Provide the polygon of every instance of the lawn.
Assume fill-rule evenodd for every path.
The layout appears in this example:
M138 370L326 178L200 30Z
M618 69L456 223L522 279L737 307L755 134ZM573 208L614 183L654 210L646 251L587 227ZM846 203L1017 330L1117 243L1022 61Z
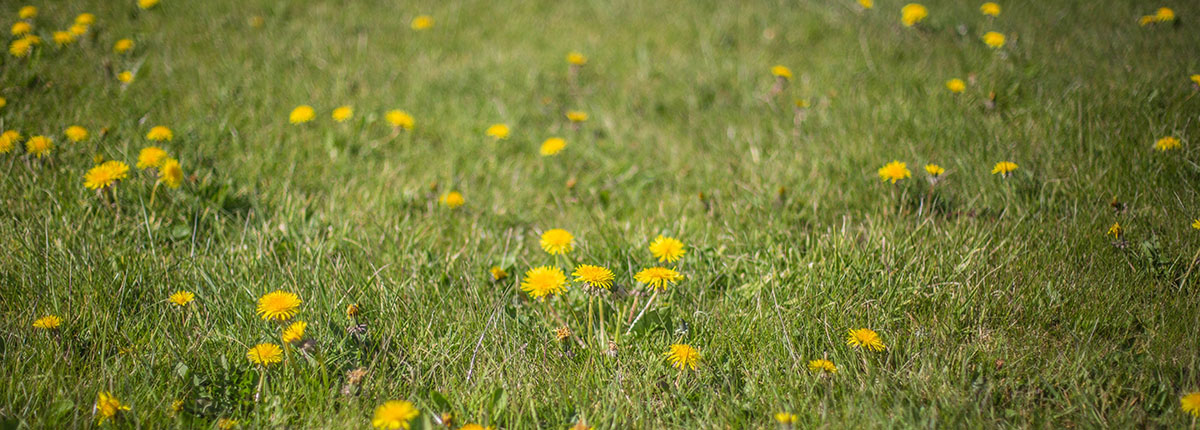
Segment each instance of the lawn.
M924 15L900 1L814 0L244 1L30 0L0 4L5 47L0 63L1 130L0 171L0 373L0 428L410 428L414 429L1071 428L1195 428L1199 410L1200 368L1200 75L1200 5L1188 1L1004 0L996 17L982 13L981 2L923 0Z

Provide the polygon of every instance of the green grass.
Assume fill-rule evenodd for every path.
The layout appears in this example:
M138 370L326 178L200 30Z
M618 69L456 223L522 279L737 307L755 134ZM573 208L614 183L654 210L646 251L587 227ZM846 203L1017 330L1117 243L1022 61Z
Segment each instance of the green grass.
M110 391L133 408L116 419L116 428L207 428L223 417L239 420L243 428L368 428L374 408L390 398L414 401L428 422L439 412L501 428L565 428L581 418L598 428L771 428L776 411L794 412L801 428L979 427L1184 428L1196 422L1180 409L1180 396L1200 389L1200 273L1191 273L1200 235L1189 223L1200 215L1199 97L1187 77L1200 71L1197 4L1167 1L1180 18L1176 24L1139 27L1136 19L1159 6L1130 1L1004 1L1001 17L987 21L974 2L927 0L930 16L918 30L899 25L899 1L882 1L861 14L853 1L676 1L384 2L165 1L152 11L139 11L132 1L38 2L37 33L48 41L29 59L0 59L0 128L55 137L55 152L39 161L19 150L0 156L0 375L0 428L94 427L91 409L98 391ZM682 239L690 250L678 266L687 279L666 291L626 336L632 294L604 295L607 338L621 332L613 358L587 329L588 297L578 287L547 302L589 346L564 354L544 305L530 300L517 285L525 270L542 265L602 264L614 270L621 291L645 292L632 275L655 264L646 246L659 233ZM151 126L162 124L176 132L165 148L181 161L190 178L180 190L153 189L153 175L138 171L117 186L115 205L82 186L95 154L133 164ZM298 293L315 349L271 368L259 401L253 399L260 373L245 359L247 345L279 341L278 329L255 316L255 299L278 288ZM97 24L81 43L58 50L48 38L82 11L97 14ZM570 230L578 242L567 258L553 258L538 248L538 236L550 227ZM662 355L673 342L688 342L703 354L699 371L678 374ZM845 346L846 331L862 326L878 331L889 349L867 354ZM891 160L906 161L914 176L893 186L879 181L875 170ZM414 131L395 134L382 119L388 109L405 109L417 119ZM768 98L773 64L788 65L796 74L781 96ZM345 308L356 302L369 329L362 341L348 335ZM301 103L317 107L318 119L301 127L288 124L288 112ZM571 50L590 57L572 90L564 57ZM832 379L809 374L806 361L826 356L840 367ZM556 157L539 157L537 146L550 136L566 137L569 147ZM165 301L179 288L196 292L197 302L182 312ZM468 203L455 211L437 206L438 194L461 190ZM949 173L932 194L921 165L943 165ZM988 29L1008 34L1008 46L995 53L979 40ZM47 313L64 317L58 332L35 331L31 322ZM86 143L66 143L61 130L75 123L92 131ZM513 127L510 139L492 143L482 131L500 121ZM1180 151L1154 152L1153 141L1172 134L1184 141ZM592 118L576 131L562 118L565 109L585 110ZM369 369L359 389L342 394L348 370ZM408 20L422 12L437 19L431 30L412 32ZM354 119L336 125L328 113L343 103L355 107ZM1007 180L989 173L1003 159L1021 165ZM1121 249L1104 232L1117 220L1128 230ZM138 43L130 55L113 55L111 45L124 36ZM964 94L950 94L945 80L975 77ZM503 265L515 276L493 284L486 269ZM797 127L791 103L801 97L811 104ZM21 4L7 2L1 10L5 30ZM124 88L113 75L135 69L136 80ZM1122 213L1108 206L1114 196L1128 206Z

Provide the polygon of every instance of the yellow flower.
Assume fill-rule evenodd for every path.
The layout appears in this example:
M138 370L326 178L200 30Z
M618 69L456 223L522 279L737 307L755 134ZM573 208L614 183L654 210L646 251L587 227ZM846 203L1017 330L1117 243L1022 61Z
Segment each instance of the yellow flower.
M1155 143L1155 149L1162 151L1166 151L1174 149L1177 149L1181 147L1181 141L1177 138L1168 136L1158 139Z
M114 43L113 47L113 51L118 54L123 54L131 50L134 46L134 41L125 37L124 39L121 39Z
M998 17L1001 11L1000 6L996 3L992 2L986 2L981 5L980 8L981 13L987 16Z
M175 400L171 403L170 407L171 413L172 411L172 416L177 413L181 411L182 411L184 402L182 401L184 400Z
M594 288L600 288L607 289L611 288L614 279L614 275L612 271L604 267L600 266L583 264L577 267L573 274L576 282L584 282Z
M393 430L409 430L411 421L419 415L419 412L413 404L407 401L399 400L388 401L376 408L372 422L373 427L378 429Z
M459 430L495 430L490 426L485 427L479 424L469 423L459 428Z
M195 294L187 291L181 290L173 293L168 297L169 302L180 307L184 307L195 299Z
M885 350L886 346L882 342L876 332L869 329L863 328L849 331L847 344L853 347L864 348L876 352Z
M1190 76L1190 80L1196 85L1200 88L1200 74L1194 74Z
M144 10L152 8L159 4L159 0L138 0L138 6Z
M787 67L782 65L776 65L771 68L771 74L779 78L783 78L787 80L791 79L793 75L791 70Z
M47 137L39 135L34 135L26 143L26 151L37 158L41 158L44 156L49 154L53 148L53 142Z
M562 341L566 339L571 336L571 331L569 327L564 325L564 326L558 328L554 330L554 335L557 341Z
M259 298L256 312L263 320L271 320L286 321L295 315L298 311L298 307L302 302L298 296L294 293L279 290L265 294Z
M499 266L494 266L488 269L493 281L499 281L504 279L508 277L508 272Z
M77 37L85 35L88 32L89 28L87 25L76 24L71 26L68 30L73 36Z
M173 138L173 132L168 128L164 126L155 126L150 129L146 136L147 139L154 141L171 141Z
M505 139L509 136L510 131L509 127L505 124L497 123L499 124L494 124L488 127L485 132L485 135L494 138L498 140Z
M872 9L874 5L872 0L858 0L858 4L864 9Z
M128 177L129 167L126 163L114 160L110 160L102 163L90 169L84 176L84 186L93 190L106 188Z
M567 142L563 138L553 137L544 141L541 145L539 151L542 156L552 156L562 151L566 146Z
M56 45L60 46L64 46L73 43L75 40L75 35L69 32L65 31L54 31L52 34L52 38Z
M555 255L566 254L573 250L574 242L574 238L572 234L563 229L552 229L543 233L540 239L540 245L548 254Z
M649 249L654 257L660 262L674 262L680 259L686 252L684 243L674 238L658 235L650 244Z
M1200 218L1198 218L1193 221L1192 226L1195 229L1200 230Z
M123 83L127 84L132 82L135 76L129 71L121 71L117 76L117 80Z
M1155 22L1155 16L1151 15L1145 15L1139 18L1139 25L1144 27Z
M31 32L32 30L32 26L30 23L23 21L18 21L11 26L11 34L14 36L22 36Z
M698 351L692 347L686 344L671 344L669 349L665 354L673 367L680 369L690 368L691 370L695 371L700 357Z
M9 51L12 56L19 58L27 57L32 51L33 44L32 39L28 39L27 37L22 37L24 38L17 39L11 42L9 47Z
M785 412L779 412L774 415L776 422L782 425L790 425L794 424L797 420L797 416L791 413Z
M336 108L332 111L331 118L337 122L343 122L349 119L353 114L353 110L351 106L345 105Z
M651 267L638 272L635 276L635 280L648 286L654 289L659 289L664 290L670 285L683 279L683 276L674 270L661 267Z
M158 181L161 182L172 189L176 189L180 187L183 181L184 174L180 164L175 158L167 158L159 168L159 177Z
M889 181L893 184L900 180L911 177L911 171L906 167L906 163L897 161L893 161L878 169L878 174L882 181Z
M1187 394L1180 399L1181 409L1186 413L1188 413L1195 417L1200 417L1200 391Z
M20 142L21 136L19 132L14 130L8 130L0 134L0 154L11 152L14 148L16 144Z
M1166 7L1162 7L1157 10L1154 16L1156 22L1169 22L1175 20L1175 14L1173 10Z
M308 105L300 105L292 110L289 115L289 122L292 124L302 124L311 121L315 116L315 109Z
M587 57L581 53L572 51L567 54L566 59L567 63L571 65L577 66L581 66L585 65L588 61Z
M992 170L991 174L999 174L1005 177L1009 176L1012 172L1018 169L1018 165L1016 163L1008 161L1002 161L995 164Z
M84 128L80 126L72 125L65 129L64 133L68 139L72 142L79 142L86 139L88 136L88 131Z
M440 204L451 209L455 209L464 205L465 203L465 199L461 193L457 191L451 191L441 196L439 199Z
M936 164L928 164L924 166L925 171L931 176L936 178L941 176L944 172L944 168Z
M567 111L566 116L570 122L575 123L583 122L588 120L589 116L586 112L580 111Z
M168 157L168 153L164 150L155 146L150 146L140 150L136 167L140 169L156 168L161 166Z
M434 20L432 16L426 15L419 15L414 18L411 22L411 28L414 30L425 30L434 27Z
M522 290L528 292L530 296L536 299L542 299L549 295L556 295L566 291L566 277L561 269L555 267L541 266L527 271L521 285Z
M92 25L95 21L95 15L90 13L80 13L75 19L74 23L77 25L81 25L88 26Z
M97 400L94 405L94 413L98 418L98 425L102 424L107 420L116 416L121 411L125 411L130 410L130 405L123 404L109 392L98 392Z
M836 374L837 370L836 366L830 361L825 359L819 359L815 360L808 361L808 369L813 372L821 372L831 374Z
M238 426L239 422L235 420L226 418L220 418L217 422L217 428L221 430L227 430L232 429Z
M960 93L964 91L966 87L965 81L955 78L947 81L945 85L947 89L953 93Z
M292 343L297 342L303 339L307 325L307 323L303 321L296 321L288 326L282 333L282 340L286 343Z
M36 320L32 325L32 327L40 329L49 330L54 330L59 328L62 321L60 317L53 315L48 315L40 318Z
M997 32L993 31L989 31L983 35L982 39L986 45L992 48L1002 48L1005 44L1006 38L1004 34Z
M247 352L246 356L249 361L254 364L266 367L272 364L278 363L282 361L282 351L279 346L272 343L262 343L250 348Z
M901 21L904 26L911 27L925 19L927 17L928 13L927 9L923 5L915 3L910 3L902 7L901 12Z
M31 19L36 17L38 13L38 9L33 6L25 6L19 9L18 15L20 19Z
M1120 222L1116 222L1108 229L1107 234L1119 239L1123 233L1125 229L1118 223Z
M399 128L405 130L412 130L415 124L414 118L406 112L401 110L391 110L386 113L385 116L386 121L396 128Z

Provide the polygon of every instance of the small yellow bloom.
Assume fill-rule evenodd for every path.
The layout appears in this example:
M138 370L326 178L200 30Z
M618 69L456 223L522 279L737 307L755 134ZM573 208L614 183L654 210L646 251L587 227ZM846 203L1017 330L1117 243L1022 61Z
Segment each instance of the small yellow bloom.
M385 120L395 128L406 130L410 130L414 128L415 122L413 117L405 111L399 110L390 110L385 115Z
M155 126L150 129L146 136L146 138L152 141L171 141L173 138L173 132L168 127L162 126Z
M1001 10L1000 6L996 3L992 2L987 2L980 5L980 10L983 15L995 17L999 16Z
M684 243L674 238L666 237L662 235L658 235L649 245L649 249L654 257L660 262L674 262L680 259L686 252Z
M170 303L180 307L184 307L188 304L193 301L195 297L194 293L187 291L181 290L177 291L170 295L168 299Z
M32 31L32 26L30 23L23 21L18 21L12 25L10 31L13 36L22 36L28 34Z
M675 270L661 267L653 267L642 270L635 274L635 280L648 286L653 289L665 290L669 286L683 279L683 276Z
M36 320L32 325L35 328L46 330L55 330L59 328L62 321L60 317L53 315L47 315Z
M182 185L184 173L178 160L171 158L167 158L159 168L159 177L158 181L161 182L171 189L177 189Z
M31 54L34 44L31 39L25 37L11 41L9 48L9 52L13 57L22 58L29 56Z
M239 425L239 422L235 420L226 418L220 418L217 422L217 428L220 430L229 430L235 428Z
M250 348L247 352L246 356L249 361L254 364L266 367L272 364L278 363L282 361L282 351L280 347L272 343L263 343Z
M776 422L781 425L793 425L797 420L797 416L791 413L785 412L779 412L774 415Z
M346 311L347 317L352 319L357 317L360 313L360 309L357 305L353 303L347 306Z
M808 361L808 369L813 372L818 372L830 374L836 374L837 370L836 366L830 361L825 359L819 359L815 360Z
M455 209L464 205L465 203L465 199L461 193L457 191L452 191L442 195L439 199L439 203L450 209Z
M1198 87L1200 87L1200 74L1194 74L1190 76L1190 80Z
M1121 237L1124 232L1124 228L1118 223L1120 222L1116 222L1107 230L1107 235L1110 235L1118 239Z
M1169 136L1161 138L1156 141L1154 146L1156 150L1161 151L1166 151L1174 149L1177 149L1181 147L1181 141L1177 138Z
M493 281L499 281L504 279L508 277L508 272L499 266L494 266L489 269L489 273Z
M1193 220L1192 227L1197 230L1200 230L1200 218L1196 218L1198 219Z
M75 41L75 35L67 31L54 31L52 34L52 38L56 45L61 46L69 45Z
M490 426L485 427L481 425L472 423L469 423L458 429L461 430L494 430L494 428Z
M858 4L864 9L872 9L874 5L873 0L858 0Z
M410 422L420 414L418 410L411 402L400 400L388 401L376 408L372 422L372 426L377 429L392 430L406 430L410 429Z
M882 181L889 181L893 184L900 180L911 177L911 171L906 167L906 163L897 161L893 161L878 169L878 174Z
M24 6L19 9L18 15L20 19L31 19L36 17L38 13L37 7L31 6Z
M19 143L22 137L18 131L11 130L0 133L0 154L4 154L12 151L15 147L17 143Z
M289 115L289 122L292 124L302 124L311 121L315 116L315 109L308 105L300 105L292 110Z
M411 29L419 31L428 29L434 27L434 18L428 15L419 15L411 20Z
M771 75L788 80L792 79L793 75L791 70L787 67L782 65L776 65L771 68Z
M486 130L484 135L494 138L498 140L507 139L510 133L509 127L506 124L499 123L489 126Z
M335 108L331 114L332 119L338 122L343 122L351 118L353 114L353 110L351 106L346 105Z
M924 166L925 171L931 176L936 178L941 176L944 172L944 168L936 164L928 164Z
M567 143L564 138L553 137L544 141L541 145L539 151L542 156L550 156L555 155L560 152L566 147Z
M1005 44L1006 38L1004 34L994 31L990 31L985 33L982 38L985 44L990 47L995 49L1002 48Z
M113 51L118 54L123 54L130 51L134 47L135 43L132 39L125 38L121 39L114 43L113 47Z
M45 136L37 135L31 137L26 143L26 151L37 158L41 158L49 154L53 148L53 141Z
M528 270L520 285L522 290L527 292L532 298L539 299L552 295L557 295L567 290L566 280L566 276L561 269L554 267L543 266Z
M138 7L144 10L150 9L154 7L159 4L160 0L138 0Z
M77 37L85 35L88 32L89 28L87 25L76 24L71 26L68 30L73 36Z
M294 343L303 339L307 325L307 323L303 321L296 321L289 325L282 333L282 340L286 343Z
M77 25L91 26L95 21L95 15L91 13L81 13L75 18L74 23Z
M84 176L84 184L86 188L95 190L110 187L118 181L122 180L128 177L129 167L126 163L115 160L111 160L102 163L90 169Z
M955 79L951 79L946 82L946 88L953 93L960 93L964 91L966 87L965 81L955 78Z
M554 330L554 335L557 341L561 341L565 340L571 336L571 332L569 327L564 325L564 326L558 328Z
M853 347L863 348L876 352L885 350L886 346L884 345L876 332L869 329L863 328L861 329L850 330L849 335L847 340L847 344Z
M139 151L138 160L135 167L142 170L160 167L168 157L168 153L164 150L156 146L144 147Z
M6 106L7 105L7 101L4 97L0 97L0 108L2 108Z
M571 233L563 229L551 229L543 233L540 239L540 245L546 252L552 255L564 255L568 253L573 249L574 243L574 238Z
M1162 7L1157 10L1154 16L1156 22L1170 22L1175 20L1175 14L1173 10L1166 7Z
M85 128L76 125L72 125L65 129L64 132L65 136L72 142L79 142L85 140L88 136L88 132Z
M612 271L604 267L600 266L583 264L577 267L573 274L576 282L583 282L594 288L598 288L607 289L611 288L614 279L614 275Z
M132 82L134 78L133 72L129 71L121 71L117 76L117 80L123 83L127 84Z
M269 320L286 321L295 315L298 311L299 305L303 302L296 294L280 290L265 294L259 298L256 312L263 320Z
M94 414L98 419L98 425L102 424L107 420L116 416L121 411L125 411L130 410L130 405L123 404L109 392L99 392L94 405Z
M1180 399L1181 409L1186 413L1190 414L1194 417L1200 417L1200 391L1187 394Z
M589 116L586 112L580 111L567 111L566 116L571 123L577 123L584 122L588 120Z
M1005 177L1009 176L1012 172L1018 169L1018 165L1016 163L1009 161L1002 161L995 164L992 171L992 174L999 174Z
M696 370L700 357L699 352L694 348L686 344L671 344L669 350L665 353L671 366L681 370L686 369Z
M581 66L585 65L588 61L587 57L581 53L577 52L569 52L566 57L566 60L568 64L576 66Z
M904 26L911 27L925 19L928 14L926 7L920 4L914 3L910 3L902 7L901 12L901 21Z

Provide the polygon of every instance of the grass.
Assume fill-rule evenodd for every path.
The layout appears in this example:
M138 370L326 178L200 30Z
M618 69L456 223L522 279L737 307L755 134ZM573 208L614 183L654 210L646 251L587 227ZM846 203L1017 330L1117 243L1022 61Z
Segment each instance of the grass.
M0 156L0 371L12 382L0 390L0 428L87 428L98 391L109 391L133 407L105 427L206 428L227 417L247 428L367 428L376 405L407 398L423 411L417 427L434 427L437 414L504 428L565 428L581 419L598 428L769 428L775 412L795 412L799 427L1188 427L1196 422L1180 409L1180 396L1200 389L1200 295L1193 267L1200 240L1190 221L1200 215L1197 90L1187 76L1199 72L1195 4L1171 2L1179 21L1140 28L1136 19L1155 8L1130 1L1006 1L998 19L983 18L976 3L926 0L931 16L915 30L899 25L900 2L881 1L864 13L847 1L653 2L638 1L386 2L169 1L144 12L128 1L37 2L36 32L48 41L28 59L0 59L0 128L55 137L55 151L39 161L18 150ZM542 305L517 287L529 267L601 264L616 272L619 294L604 295L607 340L620 336L612 357L587 326L589 298L578 287ZM151 125L172 127L176 138L164 145L190 176L179 190L153 189L154 175L139 170L115 187L115 203L82 186L82 176L97 155L133 164ZM279 341L279 329L255 316L256 298L277 288L299 293L313 351L289 350L286 362L271 369L256 402L260 373L244 357L249 345ZM689 245L678 268L687 278L664 292L625 336L629 313L647 302L632 274L656 264L646 247L660 233ZM84 11L98 18L85 40L59 50L48 36ZM554 227L572 231L578 244L566 257L550 257L538 247L539 234ZM662 356L675 341L694 345L702 355L698 371L679 373ZM889 348L869 354L844 345L848 329L874 328ZM913 178L881 184L875 170L892 160L907 161ZM388 109L405 109L417 119L413 131L395 133L382 119ZM788 65L796 75L779 96L770 97L773 65ZM551 309L585 342L565 354ZM537 146L551 135L567 138L567 149L555 157L539 157ZM572 50L590 57L573 88L564 56ZM318 109L315 122L291 126L287 113L303 103ZM366 336L347 335L349 304L359 305ZM805 366L826 357L840 368L835 377L817 377ZM454 211L437 205L438 195L461 190L468 204ZM948 169L932 193L921 166L931 161ZM86 142L67 144L60 131L75 123L92 132ZM195 292L197 301L182 311L165 300L177 289ZM56 332L34 330L31 322L51 313L65 320ZM483 132L493 122L512 126L511 138L493 143ZM1169 134L1184 141L1180 151L1154 152L1153 141ZM988 29L1009 35L999 53L979 40ZM412 31L408 21L420 13L436 18L432 30ZM353 119L334 124L328 113L341 104L355 107ZM1008 179L989 173L1003 159L1021 165ZM112 43L126 36L137 42L130 55L112 54ZM591 116L577 131L562 117L569 108ZM944 81L972 76L965 93L950 94ZM1116 221L1127 229L1120 248L1104 232ZM487 270L496 264L515 276L491 283ZM360 385L347 384L347 371L368 369ZM3 7L4 25L16 22L17 3ZM137 74L127 87L114 79L121 69ZM797 126L793 99L809 101Z

